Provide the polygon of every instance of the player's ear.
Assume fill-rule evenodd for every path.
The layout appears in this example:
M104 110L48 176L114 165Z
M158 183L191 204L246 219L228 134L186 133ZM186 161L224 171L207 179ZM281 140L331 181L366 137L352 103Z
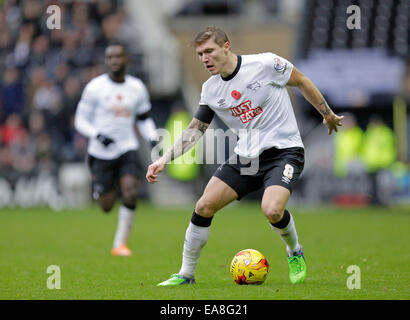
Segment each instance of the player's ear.
M230 49L230 41L229 43L228 41L224 43L223 48L227 51L231 50Z

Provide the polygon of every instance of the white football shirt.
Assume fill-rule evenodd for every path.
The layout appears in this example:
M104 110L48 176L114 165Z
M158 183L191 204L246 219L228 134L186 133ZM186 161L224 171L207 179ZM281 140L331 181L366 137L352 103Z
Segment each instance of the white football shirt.
M126 152L138 148L139 144L135 132L135 126L136 116L148 112L151 108L148 91L141 80L127 74L123 83L118 83L111 80L108 74L103 74L90 81L83 90L82 96L77 108L75 118L75 127L80 133L89 138L88 153L93 156L100 159L114 159ZM99 134L105 135L115 141L106 147L99 141L95 138Z
M238 56L240 66L229 78L224 78L219 75L211 76L203 85L199 104L209 106L218 116L238 137L238 142L234 150L237 154L243 157L252 158L259 156L264 150L274 147L280 149L294 147L304 147L286 86L294 67L288 60L269 52L259 54Z

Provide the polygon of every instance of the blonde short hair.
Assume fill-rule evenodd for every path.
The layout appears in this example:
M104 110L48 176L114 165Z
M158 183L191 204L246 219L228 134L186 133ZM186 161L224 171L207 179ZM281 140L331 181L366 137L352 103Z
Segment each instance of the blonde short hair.
M215 41L218 45L222 47L225 43L229 41L228 37L224 31L214 26L208 26L203 30L197 33L193 41L192 40L192 45L196 47L209 39L213 37Z

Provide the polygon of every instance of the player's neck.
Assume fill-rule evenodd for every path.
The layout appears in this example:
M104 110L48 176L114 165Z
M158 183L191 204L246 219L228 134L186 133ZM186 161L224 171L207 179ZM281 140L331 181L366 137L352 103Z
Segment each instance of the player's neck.
M232 75L236 68L238 63L238 56L232 52L229 52L229 56L228 57L227 62L220 74L223 78L227 78L231 75Z
M125 82L125 73L118 74L110 73L109 72L109 76L112 81L117 83L121 83Z

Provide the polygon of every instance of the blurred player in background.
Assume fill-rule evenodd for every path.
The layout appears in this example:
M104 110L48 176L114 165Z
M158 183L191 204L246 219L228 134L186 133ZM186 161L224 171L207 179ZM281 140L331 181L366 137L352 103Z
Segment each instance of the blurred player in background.
M76 111L75 120L75 128L83 135L89 139L87 162L92 175L93 191L93 197L98 200L99 204L104 212L110 212L116 202L117 194L115 186L119 185L122 201L118 214L118 224L112 250L113 255L127 256L131 255L131 251L127 246L127 240L133 225L137 200L139 177L143 173L137 152L139 145L135 131L135 122L142 137L152 142L155 134L155 125L149 114L151 107L148 91L141 80L130 75L126 74L127 59L125 47L120 44L112 44L107 47L105 53L105 62L108 72L93 79L86 85Z
M203 84L199 108L190 124L173 146L158 160L149 166L146 177L151 184L157 182L158 175L168 162L180 156L192 148L207 129L216 113L230 129L239 134L239 139L233 157L219 167L210 180L196 206L185 235L182 264L180 271L158 285L169 286L194 283L195 270L203 247L208 240L212 218L216 212L234 200L239 200L245 195L262 187L264 191L261 206L262 210L272 227L281 237L286 244L289 268L289 276L291 283L303 282L307 273L302 247L299 242L293 218L286 206L292 190L304 167L304 149L286 86L296 86L307 100L319 111L330 134L340 126L342 117L336 115L329 107L322 95L313 83L287 60L272 53L265 53L250 55L237 55L231 51L230 43L224 31L214 27L209 27L195 36L194 44L197 54L212 76ZM258 171L252 175L242 173L245 167L243 159L258 159L259 165ZM259 139L252 139L251 130L259 131Z

